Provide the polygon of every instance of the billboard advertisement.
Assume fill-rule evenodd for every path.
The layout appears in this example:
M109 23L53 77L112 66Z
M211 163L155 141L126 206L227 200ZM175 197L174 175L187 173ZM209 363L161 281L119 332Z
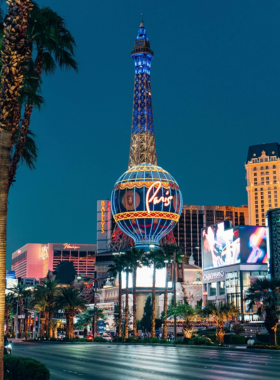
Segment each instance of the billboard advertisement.
M136 288L152 288L153 282L153 266L149 267L145 267L139 268L137 270ZM156 269L156 288L165 288L166 274L166 269L164 268L162 269ZM122 271L122 288L125 289L126 287L126 273ZM132 274L129 274L129 288L132 288ZM168 282L168 287L172 289L172 282Z
M263 264L267 263L266 227L246 226L240 226L226 229L224 222L218 224L210 226L202 230L202 249L203 269L209 269L242 263L255 264Z

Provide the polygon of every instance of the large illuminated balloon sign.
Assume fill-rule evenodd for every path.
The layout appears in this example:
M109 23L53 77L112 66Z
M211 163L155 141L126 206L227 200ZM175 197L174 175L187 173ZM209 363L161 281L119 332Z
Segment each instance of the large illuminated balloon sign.
M136 246L140 248L145 248L151 245L158 245L160 240L172 230L179 219L182 209L183 202L181 192L177 183L173 177L166 171L160 167L150 164L141 164L131 168L122 175L116 183L113 190L111 200L113 217L120 228L134 240Z

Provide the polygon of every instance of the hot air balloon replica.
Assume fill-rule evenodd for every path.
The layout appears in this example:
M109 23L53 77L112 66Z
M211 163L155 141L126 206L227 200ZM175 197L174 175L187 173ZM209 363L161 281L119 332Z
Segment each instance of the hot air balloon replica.
M130 168L119 178L114 187L111 198L112 212L114 219L122 231L133 239L137 248L141 248L158 247L160 240L174 228L179 219L181 214L183 201L181 192L175 179L164 169L156 165L144 163Z

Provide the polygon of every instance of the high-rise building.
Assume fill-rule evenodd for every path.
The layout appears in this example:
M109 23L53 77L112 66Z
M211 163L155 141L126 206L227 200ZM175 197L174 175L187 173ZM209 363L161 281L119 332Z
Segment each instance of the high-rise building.
M228 206L192 205L184 205L180 219L174 230L174 236L184 253L188 258L192 255L197 265L201 267L201 229L215 223L221 222L225 220L230 220L233 225L248 225L248 206L239 206L241 207Z
M246 171L247 186L246 188L248 196L249 218L249 225L258 225L265 226L265 213L270 209L279 207L280 185L280 145L277 143L269 143L267 144L263 144L250 146L248 152L247 160L245 165Z
M15 273L16 277L27 278L34 278L37 280L46 276L49 270L54 271L58 265L60 263L64 261L72 261L77 274L87 277L93 277L95 269L95 264L96 244L79 244L57 243L37 244L29 243L15 251L12 255L12 269Z

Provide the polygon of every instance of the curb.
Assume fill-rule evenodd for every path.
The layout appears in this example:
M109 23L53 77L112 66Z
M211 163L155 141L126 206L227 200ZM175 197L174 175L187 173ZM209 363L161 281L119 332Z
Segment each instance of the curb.
M265 353L265 352L269 353L273 353L280 354L280 350L258 349L249 349L244 346L244 348L240 348L232 346L221 347L217 346L190 345L178 344L180 345L172 344L168 344L152 343L154 344L146 343L131 343L107 342L109 343L101 342L69 342L49 341L20 341L23 343L30 343L65 344L71 344L102 345L106 345L140 346L149 346L172 347L192 348L197 349L210 349L227 350L229 349L235 351L248 352Z

